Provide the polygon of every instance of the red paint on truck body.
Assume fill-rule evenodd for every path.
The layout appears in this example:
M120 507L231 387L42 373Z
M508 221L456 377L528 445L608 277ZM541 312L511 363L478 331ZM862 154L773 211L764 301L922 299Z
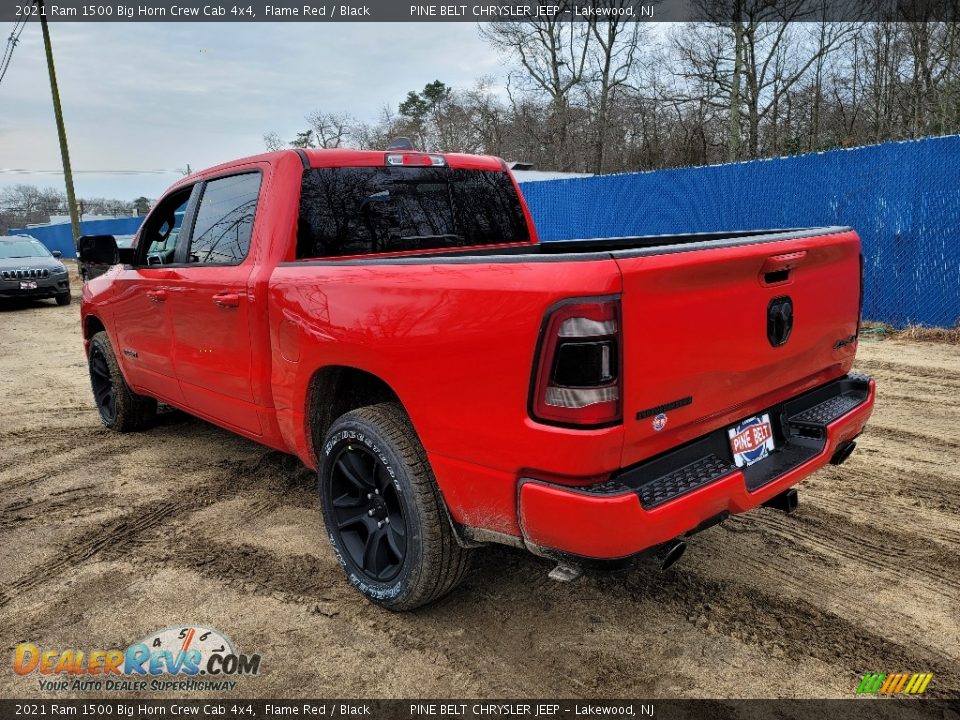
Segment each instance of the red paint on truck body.
M303 168L378 167L384 165L384 152L341 150L271 153L215 167L183 179L170 192L232 174L256 171L262 175L248 255L233 266L119 266L84 285L82 313L86 341L98 323L109 333L126 379L133 388L273 448L297 455L308 466L317 467L308 411L309 388L317 371L333 366L356 369L381 379L400 400L425 448L451 516L457 523L549 549L597 558L625 556L680 535L721 510L740 513L799 481L825 462L840 440L860 432L873 404L872 383L869 401L831 425L827 447L818 457L750 494L738 472L647 512L633 493L603 499L570 489L602 481L629 466L662 453L846 374L852 365L856 342L832 349L837 339L857 332L859 239L849 230L740 245L632 256L605 250L574 255L540 253L528 209L519 196L530 234L529 247L511 245L457 257L441 251L417 251L301 262L296 259L298 209ZM621 305L622 420L592 429L533 420L528 407L545 318L550 308L570 298L617 298ZM770 348L761 315L769 298L793 295L796 311L794 335L783 348ZM498 158L445 154L449 168L508 172ZM692 403L671 411L661 432L635 416L641 411L688 396ZM792 257L789 283L769 286L763 275L785 255Z

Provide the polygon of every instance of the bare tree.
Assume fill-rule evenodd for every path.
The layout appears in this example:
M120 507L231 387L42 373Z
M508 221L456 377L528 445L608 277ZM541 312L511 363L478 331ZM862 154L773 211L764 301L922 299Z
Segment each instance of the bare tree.
M286 145L283 141L278 133L272 131L266 133L262 136L265 147L269 151L277 151L286 147Z
M813 23L809 21L817 16L817 6L808 0L728 0L703 7L714 20L690 33L682 31L674 34L674 45L681 61L680 75L708 81L716 87L717 95L723 98L728 112L728 161L740 156L740 139L743 131L741 117L746 115L747 157L760 157L761 125L767 118L776 119L787 95L819 63L856 33L858 26L850 23Z
M557 149L555 154L563 168L569 167L568 144L570 133L572 96L581 91L587 66L592 35L592 22L572 22L563 19L565 10L572 10L573 4L567 0L559 0L557 4L560 10L557 14L523 21L490 23L480 26L479 34L508 60L519 63L519 68L511 72L511 78L522 92L530 94L545 94L549 104L548 130L549 140Z
M396 135L409 135L423 149L485 153L531 162L542 168L605 173L712 163L868 143L898 138L960 132L960 24L937 18L918 0L919 22L903 16L866 24L821 22L823 0L718 0L709 4L714 13L708 22L676 24L666 37L646 37L642 27L621 16L589 22L549 20L487 24L480 34L498 50L507 69L505 88L483 80L468 89L451 87L438 80L389 103L375 120L364 123L330 110L306 117L311 127L286 144L273 132L264 137L269 148L293 145L335 147L349 142L362 148L384 148Z
M349 114L324 112L318 110L305 117L316 138L317 146L321 148L338 148L344 145L350 134L350 129L356 122Z
M592 169L597 174L604 172L607 138L610 132L610 120L611 106L616 99L617 92L627 85L634 73L635 66L640 54L640 43L646 38L646 33L642 32L638 16L614 15L607 22L592 22L588 25L594 40L589 55L592 74L588 88L595 101L595 133ZM624 8L629 5L628 0L615 0L613 7Z

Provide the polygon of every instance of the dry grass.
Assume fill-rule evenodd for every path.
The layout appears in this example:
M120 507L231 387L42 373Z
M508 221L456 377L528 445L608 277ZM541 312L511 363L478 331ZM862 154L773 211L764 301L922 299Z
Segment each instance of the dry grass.
M960 326L952 328L932 327L913 325L899 330L887 324L875 322L864 322L861 331L861 339L880 339L893 338L909 340L920 342L929 342L949 344L960 344Z

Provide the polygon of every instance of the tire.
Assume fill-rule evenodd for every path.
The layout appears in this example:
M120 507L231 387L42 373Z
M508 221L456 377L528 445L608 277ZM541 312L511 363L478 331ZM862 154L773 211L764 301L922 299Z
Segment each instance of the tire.
M71 294L68 292L63 294L59 294L54 297L58 306L65 306L71 304L72 299Z
M129 388L122 374L106 332L102 331L95 334L91 340L88 361L88 365L95 402L102 422L107 427L118 432L127 432L145 429L154 423L158 402L154 399L136 394Z
M337 558L352 585L370 600L390 610L404 611L423 606L447 594L462 580L468 568L470 552L458 544L424 450L405 412L395 403L383 403L348 412L333 423L324 441L319 460L319 487L327 533Z

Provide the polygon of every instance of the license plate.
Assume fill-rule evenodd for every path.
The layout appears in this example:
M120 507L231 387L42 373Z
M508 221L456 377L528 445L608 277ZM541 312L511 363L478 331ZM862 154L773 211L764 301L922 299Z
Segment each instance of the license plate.
M20 281L20 289L24 290L28 290L37 289L38 286L36 281Z
M772 428L768 414L749 418L728 430L729 441L734 460L737 467L743 467L751 465L765 458L774 448Z

